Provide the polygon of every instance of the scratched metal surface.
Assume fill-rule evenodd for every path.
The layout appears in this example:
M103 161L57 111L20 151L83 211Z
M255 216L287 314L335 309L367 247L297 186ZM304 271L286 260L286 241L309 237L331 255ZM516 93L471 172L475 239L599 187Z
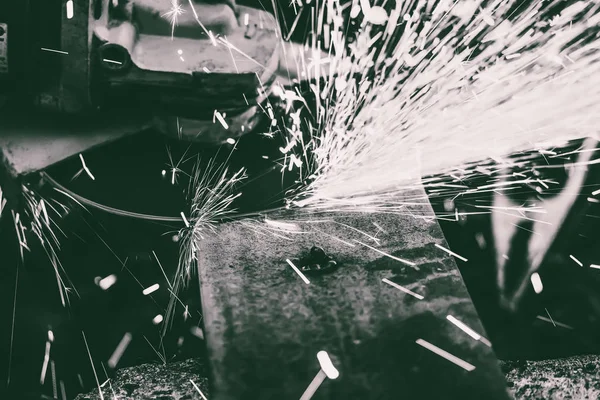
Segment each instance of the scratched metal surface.
M405 198L420 199L421 205L411 206L406 215L392 215L345 213L310 215L290 212L269 216L274 220L290 222L295 220L302 233L268 233L263 222L250 220L221 225L217 235L211 235L199 244L199 273L205 327L212 377L211 397L215 400L246 399L299 399L319 369L316 353L324 349L331 355L341 375L337 380L324 382L312 399L390 399L407 398L430 399L508 399L505 382L492 350L480 341L476 341L448 321L445 316L451 314L478 332L484 332L462 280L454 259L434 245L447 246L438 223L414 216L430 216L433 212L422 190L417 190ZM284 260L297 258L317 243L343 263L343 267L329 275L310 277L310 284L306 285ZM419 337L474 365L476 369L469 372L416 344ZM416 269L371 250L355 241L361 242L417 264ZM425 297L422 301L383 282L385 277ZM379 243L342 224L373 234L377 231L374 221L386 232L378 232Z

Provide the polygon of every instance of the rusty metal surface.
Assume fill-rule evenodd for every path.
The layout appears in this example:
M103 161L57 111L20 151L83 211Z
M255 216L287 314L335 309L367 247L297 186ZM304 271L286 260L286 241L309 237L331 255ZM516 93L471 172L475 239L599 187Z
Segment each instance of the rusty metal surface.
M322 349L331 354L341 375L337 380L324 382L313 399L392 399L403 398L436 399L508 399L503 378L491 348L475 340L445 319L450 314L480 333L484 333L454 260L435 245L447 246L438 223L414 217L433 214L422 189L408 195L412 200L421 199L422 205L412 206L408 215L352 214L309 215L291 212L268 216L273 220L294 223L300 232L285 227L283 232L258 221L243 221L220 226L215 235L206 236L198 244L199 272L205 329L212 374L212 399L219 400L250 398L259 399L298 399L319 370L316 354ZM316 243L342 264L334 273L309 278L311 283L306 285L285 261L298 258ZM419 337L474 365L477 369L468 372L415 343ZM415 262L418 270L383 255L358 243L364 243L400 258ZM424 300L419 300L383 282L385 278L423 296ZM377 234L378 244L355 229L375 234L374 221L382 230Z

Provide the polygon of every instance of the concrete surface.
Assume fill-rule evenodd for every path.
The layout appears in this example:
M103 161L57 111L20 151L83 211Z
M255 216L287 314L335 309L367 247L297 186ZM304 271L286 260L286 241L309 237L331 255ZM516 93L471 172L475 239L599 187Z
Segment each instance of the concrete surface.
M102 387L102 392L105 399L134 400L194 400L204 400L192 383L196 384L204 396L208 397L208 385L207 372L199 358L187 360L166 365L160 364L145 364L117 371L116 376L108 382L104 383ZM75 400L101 400L97 389L89 393L78 395Z
M600 355L584 355L561 359L538 361L501 361L501 367L506 376L508 387L515 400L562 400L597 399L600 394ZM117 398L124 400L202 399L189 380L193 379L207 398L211 398L207 390L206 372L202 363L198 358L166 365L146 364L121 370L111 382ZM79 396L76 400L98 400L97 389L89 394ZM107 398L113 398L107 383L102 391Z

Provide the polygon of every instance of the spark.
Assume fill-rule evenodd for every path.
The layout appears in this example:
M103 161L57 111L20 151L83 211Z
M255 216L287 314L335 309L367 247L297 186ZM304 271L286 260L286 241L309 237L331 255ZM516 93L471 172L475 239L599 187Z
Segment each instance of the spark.
M90 361L93 372L97 386L99 391L99 395L101 400L104 400L103 392L101 388L93 361L92 357L87 341L86 337L83 331L82 330L82 334L87 351Z
M160 324L163 320L163 316L159 314L155 316L152 321L154 325L156 325Z
M204 334L201 328L196 326L194 326L190 329L190 333L194 336L201 340L204 340Z
M215 110L214 114L216 118L223 127L225 130L229 129L229 127L222 115L221 113L216 110Z
M554 325L555 329L557 325L556 324L552 318L547 308L545 308L545 310L547 314L550 319L551 323Z
M132 339L132 334L128 332L124 334L124 335L116 348L113 352L111 356L108 361L108 366L111 368L115 368L118 363L122 357L125 351L129 345Z
M178 0L171 0L171 9L167 12L162 15L162 17L168 19L171 24L171 38L173 41L175 28L178 24L178 17L186 12L179 3Z
M417 265L413 262L403 259L394 256L380 250L354 239L354 241L361 245L366 247L376 252L394 260L398 261L410 266L415 266Z
M178 263L172 288L162 333L163 337L171 326L172 321L177 305L181 303L177 295L182 288L186 286L189 280L196 269L197 263L198 241L202 240L205 234L215 232L216 223L231 216L235 211L231 204L242 195L235 192L236 186L247 177L245 168L241 168L234 173L230 174L226 163L216 164L215 159L210 159L206 166L202 166L198 157L191 175L187 200L190 204L188 224L178 233L180 250Z
M196 390L201 395L202 399L203 400L207 400L207 399L204 395L200 389L192 379L190 379L190 381Z
M229 138L225 141L229 144L234 145L236 143L235 139L231 138Z
M534 272L531 276L531 282L533 286L535 293L538 294L542 292L543 290L543 286L540 275L536 272Z
M583 267L583 263L577 259L577 258L572 255L570 255L570 258L581 267Z
M470 328L468 326L451 315L447 315L447 320L451 322L470 336L476 341L480 341L485 344L489 347L491 347L491 343L485 338Z
M469 260L459 255L444 247L436 243L435 246L440 249L453 256L457 258L458 258L464 262L466 262Z
M113 285L116 283L117 279L116 275L112 274L98 281L98 286L103 290L107 290Z
M40 379L40 384L42 385L44 384L47 372L47 368L49 364L50 358L50 353L51 345L50 341L46 341L44 358L43 361L42 369Z
M92 180L95 180L95 177L94 177L89 169L86 164L82 154L79 154L79 157L81 161L82 165L83 168L88 175Z
M592 264L591 263L590 268L596 269L600 269L600 265Z
M117 65L122 65L122 62L117 61L109 59L104 59L101 61Z
M51 52L57 53L65 55L68 55L68 52L53 49L45 48L41 48L41 50Z
M68 0L66 4L66 13L67 19L72 19L74 15L73 2L73 0Z
M365 18L357 23L358 33L351 45L345 45L342 6L335 2L327 10L329 31L323 29L325 15L317 15L312 31L316 33L305 45L312 51L318 51L316 44L324 39L318 32L329 32L329 73L322 74L326 84L310 87L317 98L316 116L307 119L309 139L304 144L285 149L299 157L308 151L315 157L308 166L304 162L302 184L291 198L291 204L331 211L343 203L350 209L365 209L377 201L384 203L394 194L401 198L411 188L424 185L422 177L470 169L488 159L501 160L508 155L535 149L552 156L555 147L582 136L582 132L600 123L600 116L593 112L600 97L599 85L589 85L600 77L598 41L589 27L600 22L599 8L583 2L568 8L558 0L522 5L516 13L517 0L508 0L492 8L484 5L470 9L457 0L451 3L432 0L401 2L380 8L362 0L353 3L349 18L357 18L362 10ZM312 75L301 54L291 54L306 76ZM555 7L562 16L549 24L546 19ZM428 9L429 22L423 24L420 9ZM590 87L594 88L586 98L579 95ZM367 15L375 10L380 15L376 18ZM495 170L487 168L491 180ZM377 24L387 24L383 32ZM557 59L571 60L566 65Z
M311 283L310 282L302 272L288 259L286 259L286 261L292 268L301 278L307 285Z
M470 372L474 370L476 367L469 363L457 357L434 345L422 339L417 339L416 343L438 355Z
M154 284L144 289L142 293L145 295L148 295L158 290L160 286L157 282L157 284Z
M383 282L388 284L418 299L419 300L423 300L424 298L423 296L413 292L406 288L393 282L392 282L386 278L382 279Z
M548 318L540 315L539 314L536 318L545 322L552 323L553 323L554 326L559 326L563 328L573 330L574 328L570 326Z

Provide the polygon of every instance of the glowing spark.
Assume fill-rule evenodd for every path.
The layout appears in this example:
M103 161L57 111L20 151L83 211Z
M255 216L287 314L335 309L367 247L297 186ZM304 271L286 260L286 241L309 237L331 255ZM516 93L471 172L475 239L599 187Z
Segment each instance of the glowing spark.
M115 368L119 361L122 357L125 351L129 345L132 339L132 334L128 332L124 334L124 335L108 361L108 366L111 368Z
M229 138L225 141L229 144L234 145L236 143L235 139L231 138Z
M311 283L310 282L302 272L288 259L286 259L286 261L292 268L301 278L307 285Z
M153 285L152 285L149 287L144 289L142 293L145 295L148 295L154 292L159 289L160 285L158 283Z
M581 267L583 267L583 263L580 262L577 258L572 255L570 255L570 258Z
M93 361L92 356L84 333L82 330L82 334L87 351L96 382L98 388L99 394L101 400L104 400L103 392L102 392L96 371Z
M592 194L594 196L598 195L599 193L600 195L600 188L599 190L593 191Z
M339 378L339 372L334 366L327 352L325 351L320 351L316 354L320 365L320 369L316 376L313 379L299 400L310 400L316 392L325 379L328 378L333 380Z
M420 300L424 300L424 297L418 294L413 292L406 288L402 287L402 286L390 281L386 278L385 277L382 281L412 296Z
M533 286L535 293L538 294L542 292L543 290L543 286L540 275L536 272L534 272L531 276L531 282Z
M40 384L42 385L44 384L48 366L50 359L50 349L51 345L50 341L47 341L46 344L45 351L42 368L40 379Z
M600 265L592 264L591 263L590 268L599 269L600 269Z
M98 282L98 286L103 290L107 290L113 285L116 283L117 279L116 275L112 274L102 279Z
M536 318L545 322L552 323L553 323L553 325L562 327L563 328L573 330L574 328L570 326L559 322L552 319L550 319L540 315L539 314Z
M178 0L171 0L171 9L167 12L162 15L163 18L167 18L171 24L171 37L173 41L175 27L177 26L178 22L178 17L186 12L179 3Z
M588 197L587 200L588 202L593 203L600 203L600 200L594 198Z
M92 180L95 180L95 177L94 177L89 169L86 164L82 154L79 154L79 157L81 161L82 165L83 168L88 175Z
M396 257L389 254L373 247L354 239L354 241L361 245L366 247L376 252L394 260L401 262L410 266L414 266L417 264L416 263Z
M180 214L183 221L186 227L188 228L190 227L190 223L189 222L185 216L185 215L182 211Z
M61 54L68 55L68 52L52 49L46 48L45 48L41 48L41 50L45 51L58 53Z
M122 65L122 62L117 61L109 59L103 59L104 62L110 63L118 65Z
M476 367L469 363L453 355L430 343L422 339L417 339L416 343L438 355L470 372L474 370Z
M160 324L163 320L163 316L159 314L155 316L152 321L154 325L156 325Z
M447 315L447 319L470 336L475 340L480 341L490 347L491 347L491 343L485 338L470 328L468 326L451 315Z
M190 381L194 387L198 392L201 395L202 399L203 400L207 400L207 399L201 391L200 388L196 385L194 381L190 379Z
M73 2L73 0L68 0L66 4L66 11L67 19L72 19L74 15Z
M247 12L244 16L244 25L247 26L248 26L249 22L249 15Z
M48 341L51 343L55 342L54 341L54 335L52 330L48 330Z
M229 129L229 127L225 120L221 114L221 113L216 110L215 110L214 114L216 117L216 118L220 123L223 127L225 129Z
M204 334L201 328L197 326L194 326L190 328L190 333L194 336L200 339L200 340L204 340Z
M546 307L545 310L547 314L550 319L551 323L554 325L555 329L557 325L556 324L552 318L548 310L547 309Z
M440 249L453 256L465 262L466 262L469 260L465 258L440 245L436 243L435 246Z

